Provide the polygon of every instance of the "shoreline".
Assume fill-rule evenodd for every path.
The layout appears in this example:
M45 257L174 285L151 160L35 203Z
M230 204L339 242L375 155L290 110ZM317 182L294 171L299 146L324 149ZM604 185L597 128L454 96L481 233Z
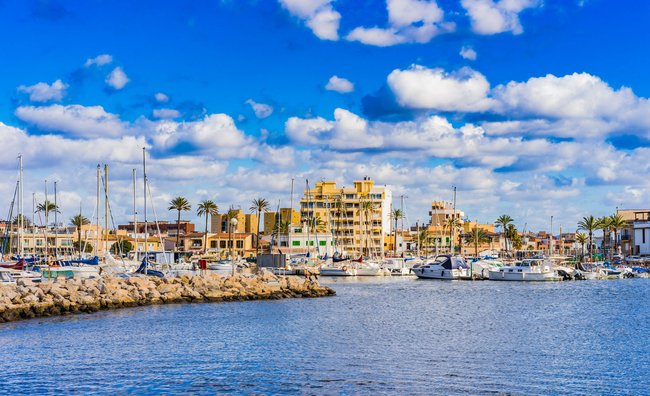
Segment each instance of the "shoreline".
M185 303L202 303L295 298L311 298L333 296L337 293L328 286L294 277L275 276L268 273L252 277L236 276L227 278L214 274L168 278L144 277L121 278L107 277L96 279L70 279L63 281L36 283L19 281L14 285L0 285L0 324L35 318L94 312L140 306Z

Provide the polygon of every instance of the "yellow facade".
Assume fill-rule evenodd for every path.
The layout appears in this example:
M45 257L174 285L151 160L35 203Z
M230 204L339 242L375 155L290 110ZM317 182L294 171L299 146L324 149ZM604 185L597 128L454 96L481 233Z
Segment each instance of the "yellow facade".
M245 213L240 209L230 209L228 213L211 216L211 224L210 228L211 232L227 232L231 231L241 233L257 233L257 214L251 214ZM227 224L226 224L229 217L234 218L237 219L237 226L230 231Z
M384 243L391 231L390 215L392 200L391 191L383 186L377 188L369 177L353 182L353 187L337 187L336 182L330 181L317 182L315 188L305 189L304 196L300 201L302 224L313 222L312 231L330 233L334 234L338 249L343 251L350 255L360 255L379 256L383 254Z
M280 218L282 222L289 221L287 220L291 219L291 226L299 226L301 217L300 212L296 211L291 208L280 208ZM278 216L276 211L264 213L264 217L263 234L270 235L275 227Z

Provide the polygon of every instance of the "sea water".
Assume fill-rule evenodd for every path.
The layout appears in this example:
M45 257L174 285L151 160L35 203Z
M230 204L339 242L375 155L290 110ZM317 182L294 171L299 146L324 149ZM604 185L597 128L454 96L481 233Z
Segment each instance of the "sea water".
M650 279L538 283L425 281L408 278L320 279L338 291L334 298L153 306L0 324L0 394L78 393L83 394L401 394L650 394Z

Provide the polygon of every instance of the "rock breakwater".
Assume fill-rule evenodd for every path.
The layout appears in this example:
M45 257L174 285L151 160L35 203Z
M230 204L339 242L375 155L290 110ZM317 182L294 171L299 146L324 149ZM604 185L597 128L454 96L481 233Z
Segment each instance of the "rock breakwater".
M8 284L0 285L0 323L32 318L75 313L87 313L101 310L157 304L192 302L214 302L330 296L336 294L331 288L295 277L278 277L267 273L254 277L235 276L226 278L215 274L196 276L186 276L159 278L153 277L132 277L128 278L106 277L95 279L72 279L53 282L34 283L19 281L14 285Z

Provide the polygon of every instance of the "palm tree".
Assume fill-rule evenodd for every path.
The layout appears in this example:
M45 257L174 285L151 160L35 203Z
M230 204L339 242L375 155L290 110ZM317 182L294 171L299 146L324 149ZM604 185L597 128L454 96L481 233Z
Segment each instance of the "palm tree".
M273 233L276 235L284 235L288 234L289 230L290 221L286 220L284 221L277 222L274 226Z
M252 212L257 212L257 227L256 250L256 257L259 253L259 249L260 219L262 212L268 212L270 206L268 201L264 198L258 198L252 200L250 210Z
M443 227L449 229L449 248L450 254L453 254L452 248L453 234L456 229L460 227L460 220L454 216L447 219L444 224Z
M473 244L475 249L475 257L478 257L478 244L486 243L490 241L488 234L481 228L475 227L471 233L466 235L466 239L467 243Z
M505 238L505 246L506 254L507 256L508 250L508 249L507 226L512 223L514 222L514 221L511 216L505 214L500 216L495 221L496 225L502 227L504 236Z
M598 227L598 220L592 215L584 217L581 221L578 222L578 229L583 230L588 232L588 250L591 262L592 254L592 247L593 233Z
M601 246L603 257L605 256L605 252L607 249L609 244L607 240L609 236L610 225L611 223L611 219L609 216L605 216L598 219L598 223L597 228L602 230L603 232L603 238Z
M426 252L427 244L431 239L430 234L429 236L428 231L426 228L422 230L421 229L418 235L418 246L420 247L424 247L425 256L427 256Z
M318 214L316 216L311 218L307 220L307 224L309 228L310 232L314 233L325 232L326 228L325 223Z
M588 238L586 234L578 232L575 236L576 241L580 243L581 245L581 255L584 259L584 246L585 244L588 240Z
M53 203L53 202L47 200L42 203L39 203L36 208L38 213L39 212L43 212L45 216L45 226L47 227L49 220L49 214L52 212L60 213L59 210L58 206Z
M398 220L404 217L404 212L400 209L394 209L391 214L394 220L394 225L395 223L394 230L394 241L393 252L393 256L396 256L397 236L397 232Z
M176 238L176 245L175 243L176 250L178 250L180 238L180 225L181 211L187 211L191 210L191 206L186 198L179 196L170 201L168 209L169 211L176 210L178 213L177 219Z
M610 227L613 232L615 237L614 246L616 253L618 253L618 231L625 227L626 225L626 221L618 213L611 216L610 217Z
M80 254L82 253L81 248L82 250L81 241L81 229L83 225L85 225L90 224L90 220L84 216L80 214L76 215L70 219L70 224L75 226L77 230L77 241L78 241L77 245Z
M368 236L369 238L369 218L371 218L375 208L375 206L373 202L369 200L363 200L360 204L358 211L359 214L364 216L364 219L366 231L366 255L370 256L369 255Z
M207 247L208 225L208 218L217 214L219 209L217 204L216 204L211 200L205 200L200 202L197 208L197 214L200 218L200 216L205 216L205 234L204 238L205 242L204 241L205 252L209 248Z

